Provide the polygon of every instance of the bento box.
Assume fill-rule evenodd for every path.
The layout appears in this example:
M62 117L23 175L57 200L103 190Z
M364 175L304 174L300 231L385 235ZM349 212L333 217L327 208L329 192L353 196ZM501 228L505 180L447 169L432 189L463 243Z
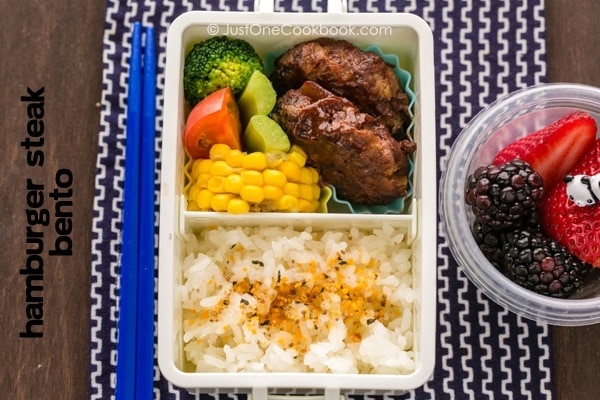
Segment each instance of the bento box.
M331 400L350 391L406 391L423 385L434 372L436 340L436 286L437 194L433 41L430 27L420 18L411 14L371 14L346 12L344 2L330 1L327 13L274 13L272 3L258 2L254 12L216 12L194 11L180 15L168 31L165 74L160 197L158 297L158 360L161 372L175 386L202 392L213 390L248 393L256 400L288 393L322 395ZM248 41L262 57L283 52L298 43L323 36L346 40L361 48L376 45L382 53L396 55L399 66L410 75L412 137L417 147L411 160L410 191L401 208L392 212L358 211L330 203L325 212L250 212L238 214L213 211L197 211L188 207L185 191L189 158L182 140L188 108L184 99L182 77L185 58L193 44L216 35L226 35ZM328 300L318 299L320 308L333 309L343 295L349 298L337 316L317 317L309 324L295 326L293 317L274 314L261 319L256 311L245 313L238 326L228 320L217 324L208 311L188 309L194 300L205 306L217 304L223 316L226 309L250 307L257 299L247 295L254 286L245 281L251 274L260 274L260 283L280 286L279 300L269 299L271 306L296 305L298 322L313 312L293 296L315 299L314 293L326 293ZM359 272L378 282L387 281L393 289L373 289L374 297L351 296L355 282L344 288L343 280ZM376 301L395 307L404 304L392 327L385 327L366 312ZM324 252L334 255L336 276L314 270L314 265ZM249 252L255 247L243 267L226 271L215 265L216 259L228 263L240 257L236 250ZM339 323L343 315L362 315L353 320L366 331L352 332ZM288 270L279 265L276 257L284 257L289 265L310 264L309 270ZM217 286L223 275L234 276L243 273L249 274ZM219 300L217 294L227 289L238 297ZM306 329L323 340L306 342ZM268 348L251 360L259 342ZM223 342L245 338L255 344ZM260 333L265 326L277 328L278 332ZM371 247L378 257L363 252ZM352 336L347 345L343 335ZM351 268L351 275L339 275ZM360 353L361 361L352 357Z

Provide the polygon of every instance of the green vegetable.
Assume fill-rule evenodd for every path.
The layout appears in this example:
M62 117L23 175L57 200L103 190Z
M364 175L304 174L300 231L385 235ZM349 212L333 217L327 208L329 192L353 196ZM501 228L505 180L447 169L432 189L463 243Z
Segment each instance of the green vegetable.
M269 78L260 71L254 71L249 80L246 86L239 96L238 100L238 104L243 125L247 124L252 116L257 115L269 115L275 105L277 98L276 92Z
M250 152L263 152L280 151L287 153L290 149L290 142L288 136L278 124L268 116L256 114L249 121L243 135L243 143L245 149Z
M209 94L224 87L230 87L237 96L244 88L255 70L262 70L262 60L251 45L246 41L239 39L231 39L224 36L216 36L195 45L185 58L183 77L184 97L192 106Z

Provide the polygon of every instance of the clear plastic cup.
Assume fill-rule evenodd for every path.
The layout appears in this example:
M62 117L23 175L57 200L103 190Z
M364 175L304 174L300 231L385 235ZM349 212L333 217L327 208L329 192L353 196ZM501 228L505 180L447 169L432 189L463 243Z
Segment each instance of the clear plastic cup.
M526 318L556 325L573 326L594 324L600 321L600 269L595 269L582 288L565 300L541 295L521 287L507 278L490 263L479 250L470 230L473 217L464 200L465 179L479 166L489 164L499 150L515 140L547 125L569 112L580 110L590 112L600 127L600 88L578 84L553 83L534 86L516 91L495 101L476 115L462 131L452 146L442 178L440 189L440 215L452 254L467 276L486 296L501 306Z

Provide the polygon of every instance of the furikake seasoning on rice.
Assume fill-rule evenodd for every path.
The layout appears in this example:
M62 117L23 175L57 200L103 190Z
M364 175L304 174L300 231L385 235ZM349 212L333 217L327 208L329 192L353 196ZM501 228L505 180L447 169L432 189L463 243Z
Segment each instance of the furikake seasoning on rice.
M387 224L380 228L371 230L319 231L272 227L207 229L186 243L189 253L183 264L183 280L179 290L183 312L183 340L186 358L195 365L197 372L219 371L314 372L392 374L411 373L415 367L413 344L414 333L413 314L414 293L412 281L411 250L404 235Z

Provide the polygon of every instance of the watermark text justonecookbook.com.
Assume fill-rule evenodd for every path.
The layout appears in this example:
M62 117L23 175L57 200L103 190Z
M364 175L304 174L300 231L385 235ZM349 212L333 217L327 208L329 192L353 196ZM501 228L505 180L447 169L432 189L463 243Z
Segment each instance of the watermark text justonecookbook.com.
M253 36L308 36L312 35L317 36L328 36L332 37L339 36L388 36L392 35L392 26L366 26L344 25L323 25L319 24L305 25L292 25L286 24L274 26L255 24L232 25L228 24L208 24L207 29L208 35Z

